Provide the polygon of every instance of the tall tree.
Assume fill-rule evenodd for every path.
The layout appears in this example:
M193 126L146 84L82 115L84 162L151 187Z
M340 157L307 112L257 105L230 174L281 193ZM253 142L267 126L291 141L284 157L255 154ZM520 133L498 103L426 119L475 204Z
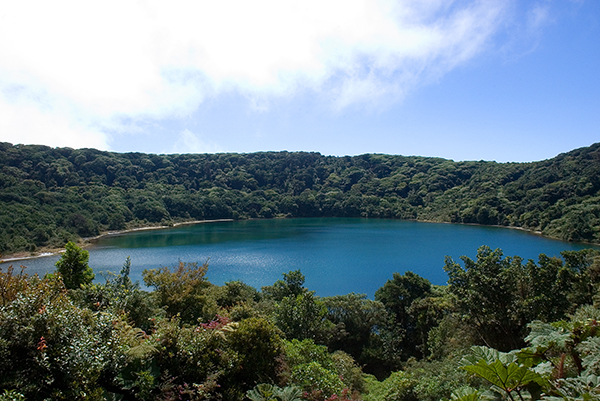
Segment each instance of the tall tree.
M330 349L335 350L341 350L351 355L360 362L365 363L360 358L363 350L369 346L370 340L378 325L385 319L386 313L383 306L380 302L367 299L365 294L359 294L352 293L345 295L341 295L323 298L323 302L327 308L328 313L327 318L336 325L335 334L329 344Z
M293 298L306 292L308 290L304 287L305 277L300 270L295 270L287 273L283 273L283 280L278 280L271 286L266 286L262 287L263 293L269 298L271 298L277 301L281 301L286 297L293 297Z
M465 256L461 257L465 268L447 256L444 269L448 272L450 289L457 297L458 306L466 320L476 328L481 340L487 345L505 351L522 347L524 343L524 329L527 322L521 320L517 313L518 282L523 270L520 258L503 257L501 249L491 250L488 246L483 246L478 249L476 262Z
M65 246L65 251L59 260L55 264L57 271L61 274L66 288L69 289L78 289L83 284L88 284L92 282L95 276L91 267L89 267L89 252L80 248L73 242L69 241Z
M389 316L388 321L382 322L380 333L383 343L383 353L382 358L388 362L390 368L397 368L398 361L413 356L419 357L423 356L423 350L420 349L421 341L418 313L414 313L411 307L414 303L431 295L431 282L408 270L404 275L394 272L392 280L387 280L383 287L379 288L375 294L375 299L383 304Z

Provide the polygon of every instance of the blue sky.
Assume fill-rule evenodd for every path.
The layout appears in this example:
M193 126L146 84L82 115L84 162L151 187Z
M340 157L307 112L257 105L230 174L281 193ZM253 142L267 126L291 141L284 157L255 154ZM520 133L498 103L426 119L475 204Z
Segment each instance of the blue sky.
M316 151L330 156L375 153L430 156L459 160L536 161L600 141L600 0L547 0L531 1L501 0L342 0L166 1L22 1L0 5L0 141L54 146L89 147L121 152L180 153L279 151Z

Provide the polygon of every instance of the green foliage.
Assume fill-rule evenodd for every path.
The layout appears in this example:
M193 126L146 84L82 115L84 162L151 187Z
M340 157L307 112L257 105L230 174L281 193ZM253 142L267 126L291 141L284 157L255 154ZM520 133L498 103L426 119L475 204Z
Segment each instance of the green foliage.
M327 309L322 301L311 292L308 291L296 296L291 296L285 297L277 304L275 314L275 323L283 332L288 339L313 339L322 343L326 343L334 326L330 321L326 319Z
M480 381L471 377L467 372L459 369L461 357L457 355L452 357L437 361L409 361L405 369L405 373L409 375L417 383L413 391L417 398L424 401L437 401L443 398L449 398L454 390L466 386L476 386L480 385Z
M331 321L335 326L335 330L329 343L330 349L347 352L362 363L368 362L368 355L363 355L363 351L371 346L371 338L378 325L380 325L386 318L386 313L383 306L380 302L367 299L365 294L351 294L328 297L322 299L324 304L327 309L327 319Z
M548 383L539 373L522 366L515 362L517 358L507 358L510 354L501 356L497 351L488 349L482 346L479 350L475 349L473 358L466 358L467 363L473 363L473 360L479 358L474 364L464 365L463 369L480 377L491 383L494 390L513 399L513 391L522 399L527 387L531 384L536 384L540 387L546 386ZM509 363L510 359L514 360Z
M154 332L149 336L126 325L119 326L120 336L127 345L125 349L126 365L117 375L120 391L134 395L141 399L212 399L219 398L236 400L241 398L244 393L258 382L276 380L283 346L277 329L265 319L249 319L238 322L230 322L227 318L219 316L216 320L196 327L182 326L178 319L159 319L156 323Z
M165 308L168 317L179 316L183 323L194 324L199 320L207 321L213 318L218 310L215 299L207 296L207 289L212 286L205 278L208 267L208 262L201 265L197 263L185 263L180 261L173 271L166 266L159 269L144 270L143 278L146 285L155 289L159 305Z
M382 382L378 382L374 377L367 381L367 393L364 397L365 401L416 401L418 398L414 391L417 384L417 381L412 378L411 375L401 371L397 371L392 373L387 379Z
M456 295L460 309L471 324L476 327L479 335L485 343L504 350L510 350L523 345L522 340L525 321L518 315L508 311L517 311L518 292L516 282L518 275L514 273L521 270L521 262L519 258L504 258L501 250L492 251L489 247L480 247L477 252L477 262L465 257L461 257L465 265L464 268L447 257L445 268L449 276L449 285L452 292Z
M457 162L436 158L394 156L369 154L351 157L331 157L313 153L267 152L248 154L210 154L158 155L134 153L120 154L87 149L52 148L34 145L28 146L0 143L0 206L4 212L0 227L0 253L30 252L43 247L58 247L79 237L92 236L104 231L193 220L232 218L236 219L282 217L353 217L396 218L520 227L569 241L600 242L600 157L600 143L559 155L552 159L533 163Z
M128 257L121 270L118 276L110 271L107 275L105 284L98 284L94 283L81 286L79 290L75 291L71 294L72 298L78 302L82 306L94 311L109 311L117 315L126 315L128 320L132 322L135 326L148 331L152 325L150 320L160 314L158 307L155 305L155 301L152 295L141 290L138 283L133 283L129 277L131 266L130 258Z
M337 372L339 376L344 383L346 388L351 389L355 392L362 392L364 389L364 382L362 369L359 366L351 356L342 351L335 351L331 356L333 363L335 372Z
M394 272L392 280L387 280L383 287L379 288L375 294L375 299L383 304L389 316L388 320L382 320L379 325L380 337L383 344L378 356L379 361L389 369L398 369L402 360L406 360L411 357L423 357L427 350L426 346L427 336L431 324L422 312L429 308L423 301L432 295L430 282L414 273L408 271L403 275Z
M308 290L303 286L305 279L305 277L300 270L296 270L283 274L284 279L276 281L272 286L266 286L262 288L262 291L265 296L276 301L282 301L286 297L290 297L294 298L306 292Z
M25 267L21 265L21 270L19 274L15 276L13 267L12 265L8 267L7 272L3 272L0 268L0 307L3 307L15 300L19 293L23 292L28 286L29 281L27 273L24 273Z
M493 251L488 247L484 246L478 249L476 262L467 257L461 257L464 267L447 257L444 268L449 276L449 289L456 297L458 307L466 322L475 328L482 342L486 344L505 351L522 347L524 343L525 332L527 323L536 319L550 321L564 318L568 312L579 306L569 301L569 294L578 294L581 281L586 282L586 278L572 268L569 264L565 265L558 259L549 258L542 254L539 258L539 265L530 260L525 266L519 257L503 257L502 251L498 249ZM577 251L576 255L588 251ZM591 303L591 294L588 298Z
M281 388L275 385L267 384L264 383L256 385L253 389L246 392L246 396L253 401L301 401L302 392L299 388L292 386Z
M227 334L234 330L237 324L221 322L208 328L200 327L182 327L177 318L172 319L159 319L156 323L154 332L149 336L140 330L122 323L118 327L119 334L125 344L124 351L125 363L122 369L115 373L114 385L110 390L117 394L121 394L127 397L145 400L180 399L188 400L213 399L221 397L217 380L225 378L232 373L233 366L238 359L236 353L227 347Z
M465 386L458 389L453 392L450 399L452 401L477 401L488 398L483 396L482 392L469 386ZM447 398L442 400L447 401Z
M427 401L438 401L445 398L449 398L454 390L467 386L476 386L480 384L477 380L473 380L468 373L458 368L461 357L452 357L437 361L417 360L412 359L405 364L403 370L394 372L383 380L379 381L373 376L366 376L366 390L364 394L364 399L374 401L393 399L409 399Z
M561 399L574 400L586 400L597 399L600 395L600 382L597 375L600 357L598 322L595 318L600 312L589 306L581 309L571 320L551 323L535 322L530 323L531 332L527 339L531 346L526 348L505 353L485 347L473 347L472 354L463 359L463 369L484 379L492 385L491 389L506 399L540 399L557 400Z
M34 400L50 398L59 400L98 399L102 392L100 382L104 372L116 369L120 366L119 349L119 342L113 335L113 321L117 317L109 314L92 315L89 311L77 308L69 299L62 283L57 277L39 279L35 276L30 279L27 287L11 302L0 309L0 388L16 389L28 399Z
M285 362L290 372L290 382L301 387L313 399L322 399L336 395L340 396L345 388L351 391L361 391L364 386L361 370L351 356L340 351L330 354L325 346L315 344L312 340L307 339L300 341L295 339L290 341L285 341Z
M298 271L289 273L262 294L246 284L234 281L215 287L205 277L208 265L189 264L144 271L145 282L156 290L147 294L129 279L131 263L128 258L118 275L109 274L104 284L88 283L67 291L59 273L41 278L10 269L0 273L0 388L5 390L0 399L147 400L230 400L253 399L330 401L355 399L374 400L485 400L489 399L534 400L588 400L600 398L600 311L591 305L578 306L579 302L591 301L598 292L598 253L590 250L563 253L563 260L540 255L539 261L523 264L519 258L504 258L500 250L480 249L476 262L464 257L465 267L446 260L451 279L449 287L431 286L428 281L412 273L396 274L377 293L377 302L358 294L320 298L304 287L304 276ZM486 347L473 347L463 359L465 348L480 340L495 341L504 333L513 333L526 347L508 352ZM429 358L408 358L415 349L424 355L427 348L432 352ZM361 367L378 373L383 380L363 374ZM507 332L493 333L498 324L506 324Z
M428 345L430 354L429 358L433 360L440 360L446 358L451 358L457 355L462 355L465 350L469 349L471 345L477 343L478 337L474 332L473 328L465 324L461 316L456 313L450 313L440 320L438 326L432 328L428 334Z
M7 390L5 388L3 394L0 394L0 401L25 401L25 396L22 394L14 390Z
M563 378L570 376L581 375L598 374L597 346L599 333L598 322L595 317L599 312L590 306L582 308L569 322L562 321L549 324L536 321L529 324L531 331L526 339L531 346L518 352L518 356L529 365L533 366L537 365L554 374L556 377ZM593 318L588 318L590 311Z
M271 382L275 381L280 367L279 358L283 352L283 341L280 336L280 332L273 324L262 318L251 318L240 321L236 330L231 331L228 335L228 344L230 348L239 355L239 367L235 375L231 380L238 386L249 387L256 383L265 382Z
M598 376L591 375L589 376L581 376L574 378L568 378L563 380L559 380L560 386L556 390L557 396L549 396L544 398L550 401L560 401L564 400L573 401L583 400L588 401L600 399L600 382Z
M80 248L73 242L68 242L65 246L65 251L56 263L57 271L61 274L66 288L69 289L78 289L82 285L88 284L92 282L95 276L92 269L88 264L89 260L89 252Z
M570 278L573 283L568 294L569 300L576 305L581 305L592 304L594 296L600 292L600 251L592 249L586 249L578 251L562 251L561 255L565 261L565 267L569 269L570 274Z
M299 386L307 393L311 393L313 398L322 399L329 397L335 394L341 394L345 386L339 376L333 371L327 369L317 362L311 362L296 366L292 369L291 376L291 382Z
M263 383L256 385L253 389L246 392L247 397L253 401L278 401L275 395L275 386L268 384Z
M260 301L260 295L256 289L240 281L231 281L226 283L220 290L219 294L216 301L219 306L223 308L231 308L242 303L252 303Z
M305 339L301 341L297 339L293 339L290 341L285 341L285 358L288 365L292 367L312 362L316 362L327 369L333 369L334 363L328 351L326 346L315 344L313 340Z

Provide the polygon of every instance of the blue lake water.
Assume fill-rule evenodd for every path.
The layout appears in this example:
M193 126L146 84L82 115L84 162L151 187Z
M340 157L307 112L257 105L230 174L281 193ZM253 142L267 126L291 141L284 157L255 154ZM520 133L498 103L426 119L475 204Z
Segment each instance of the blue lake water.
M219 286L230 280L240 280L257 288L271 284L281 278L282 273L299 268L306 277L306 286L322 296L352 293L365 293L371 298L379 287L396 272L412 271L428 279L434 284L446 284L447 276L443 269L445 256L449 256L458 261L462 254L474 258L478 247L484 245L502 249L505 255L537 260L539 253L559 257L561 251L589 248L586 244L569 243L550 239L522 231L504 228L377 219L308 218L304 219L282 219L208 223L158 230L149 230L102 238L90 249L90 266L94 269L97 279L102 280L102 272L118 272L129 255L132 262L131 278L142 282L142 270L175 265L178 261L202 263L209 259L208 279ZM13 265L25 265L29 274L52 271L58 256L12 262Z

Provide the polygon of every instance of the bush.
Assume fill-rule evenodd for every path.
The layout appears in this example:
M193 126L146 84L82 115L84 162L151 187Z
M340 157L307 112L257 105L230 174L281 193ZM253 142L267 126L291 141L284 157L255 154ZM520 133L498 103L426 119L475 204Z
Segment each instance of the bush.
M155 287L158 303L166 309L168 317L180 316L181 323L196 324L199 318L205 321L211 320L219 310L213 297L208 297L206 291L212 285L206 280L205 275L208 269L208 262L201 265L197 263L185 263L180 261L173 271L166 266L159 269L144 270L143 277L146 286Z
M28 399L39 400L50 398L58 400L100 399L102 392L98 381L104 371L116 365L114 349L117 345L112 336L112 322L117 318L110 314L94 315L89 311L76 308L68 297L63 284L59 277L52 277L41 280L35 276L29 279L28 287L17 295L13 301L0 309L0 387L16 389Z

